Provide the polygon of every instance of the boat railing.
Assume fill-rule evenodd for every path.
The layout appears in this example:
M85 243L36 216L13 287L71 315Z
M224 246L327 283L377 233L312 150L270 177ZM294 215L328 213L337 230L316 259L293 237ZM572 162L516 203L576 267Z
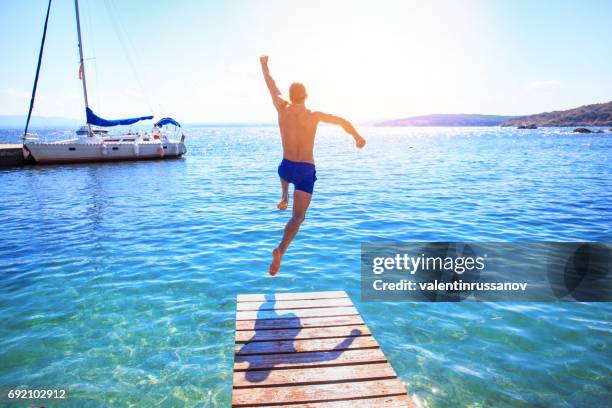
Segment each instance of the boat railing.
M64 131L58 130L56 131L46 131L42 133L32 133L28 132L24 140L26 144L27 143L49 143L68 142L72 141L77 140L74 136L74 131Z
M39 138L38 135L33 133L27 133L23 139L25 142L30 141L35 141L40 140L40 136Z

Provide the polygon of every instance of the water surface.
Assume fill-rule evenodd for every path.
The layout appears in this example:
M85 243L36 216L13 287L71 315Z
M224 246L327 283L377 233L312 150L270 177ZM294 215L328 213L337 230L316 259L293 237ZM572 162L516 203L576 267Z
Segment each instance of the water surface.
M413 398L425 406L605 407L611 396L612 307L608 304L489 304L360 303L359 280L360 243L383 240L418 241L612 241L612 140L609 135L573 135L557 129L531 131L491 128L362 128L369 145L362 151L355 149L351 138L337 129L322 128L317 137L317 181L312 205L303 228L286 256L280 276L272 279L266 275L271 253L289 216L274 209L281 192L276 172L281 156L277 131L274 127L189 128L188 155L181 160L128 163L61 165L0 170L0 386L70 386L71 398L64 407L139 406L185 407L229 405L231 398L235 296L242 292L347 290ZM0 130L0 140L9 141L17 134Z

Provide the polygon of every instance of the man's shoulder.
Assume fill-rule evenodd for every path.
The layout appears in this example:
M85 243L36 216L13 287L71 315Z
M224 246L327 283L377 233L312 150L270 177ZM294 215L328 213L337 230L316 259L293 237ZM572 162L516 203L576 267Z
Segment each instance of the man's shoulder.
M308 109L308 114L313 118L318 120L320 117L322 113L320 111Z

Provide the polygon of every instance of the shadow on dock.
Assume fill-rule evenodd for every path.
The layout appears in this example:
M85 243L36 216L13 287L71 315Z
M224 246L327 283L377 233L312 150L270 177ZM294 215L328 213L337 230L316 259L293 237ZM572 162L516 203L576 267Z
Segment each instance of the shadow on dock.
M302 326L300 319L294 313L278 314L275 309L276 298L273 294L265 295L265 302L259 307L255 324L255 335L235 354L235 362L249 362L245 377L248 381L256 383L264 381L268 376L275 365L294 365L299 366L319 362L334 361L352 344L356 336L362 335L359 329L353 329L350 334L335 346L333 350L322 352L298 352L293 343L301 330ZM283 339L275 342L285 345L281 353L275 354L274 364L270 363L269 355L260 353L265 349L261 344L270 343L270 339L266 334L271 328L264 322L270 318L271 311L277 318L283 318Z

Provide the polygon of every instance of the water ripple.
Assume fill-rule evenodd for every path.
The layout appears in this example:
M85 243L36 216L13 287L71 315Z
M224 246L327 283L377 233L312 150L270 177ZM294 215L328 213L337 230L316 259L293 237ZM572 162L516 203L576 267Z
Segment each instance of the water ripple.
M289 216L274 210L280 192L276 169L281 155L276 129L270 128L190 128L189 153L183 160L85 165L62 165L0 170L0 229L0 385L71 385L71 399L65 407L136 406L188 407L229 405L231 394L235 295L242 292L347 290L411 394L426 406L604 406L610 399L612 308L606 304L488 304L360 303L360 243L372 241L565 241L578 240L611 241L612 222L611 139L605 135L570 135L554 129L520 133L512 129L474 128L362 129L369 145L362 152L353 148L350 138L336 129L322 128L317 141L318 177L312 206L302 230L286 256L283 272L272 281L266 273L271 253ZM0 137L14 137L12 133L0 132Z

